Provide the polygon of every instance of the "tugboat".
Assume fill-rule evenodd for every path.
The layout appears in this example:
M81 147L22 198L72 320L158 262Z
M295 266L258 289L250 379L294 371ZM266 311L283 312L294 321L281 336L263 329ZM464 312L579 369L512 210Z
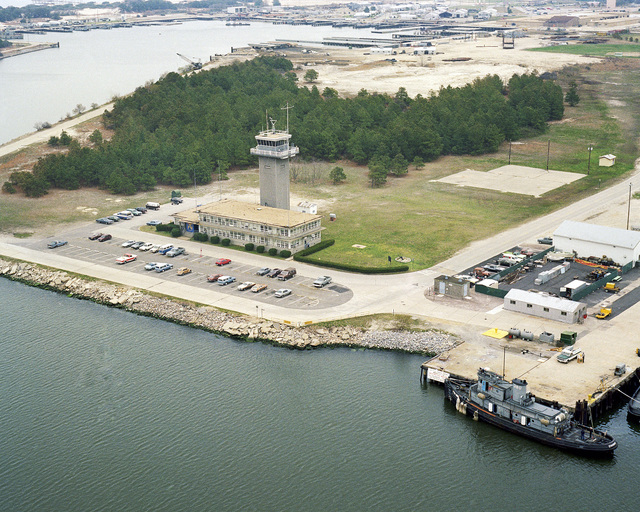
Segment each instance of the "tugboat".
M628 407L627 416L628 419L636 422L640 422L640 386L635 392L629 403Z
M479 368L477 382L449 378L445 380L445 397L453 403L458 411L479 420L552 447L582 455L595 456L611 456L617 447L617 442L607 433L573 422L569 417L569 412L565 409L557 409L536 402L534 397L527 390L527 381L514 378L512 382L507 382L499 375L487 369Z

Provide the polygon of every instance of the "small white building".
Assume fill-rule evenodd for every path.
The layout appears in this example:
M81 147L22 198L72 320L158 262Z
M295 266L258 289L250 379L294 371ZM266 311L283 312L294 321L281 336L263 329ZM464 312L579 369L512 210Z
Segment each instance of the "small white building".
M393 49L392 47L374 47L370 50L372 54L383 54L388 55L392 54L394 50Z
M298 203L297 207L297 211L304 213L308 213L311 214L316 215L318 210L318 206L316 203L312 203L307 201L302 201Z
M553 241L556 251L565 252L575 252L579 258L587 258L591 256L601 257L605 255L619 265L625 265L632 261L637 262L640 257L640 232L571 221L564 221L556 230L553 235Z
M415 55L435 55L436 51L436 49L433 45L429 47L413 47L412 50L412 54Z
M612 167L615 163L616 156L612 154L606 154L608 155L603 155L599 157L599 166Z
M511 289L504 298L504 309L566 323L577 323L583 321L587 313L587 305L584 303L523 290Z

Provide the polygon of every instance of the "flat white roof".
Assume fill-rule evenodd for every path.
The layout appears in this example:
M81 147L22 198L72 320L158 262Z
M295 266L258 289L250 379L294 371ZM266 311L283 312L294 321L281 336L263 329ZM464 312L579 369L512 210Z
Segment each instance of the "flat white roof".
M630 249L635 249L640 243L640 232L591 224L565 220L556 230L553 235L554 237L561 237L585 241L599 244Z
M516 289L511 289L505 297L505 300L514 300L548 308L568 312L574 312L586 306L586 304L562 298L554 297L548 295Z

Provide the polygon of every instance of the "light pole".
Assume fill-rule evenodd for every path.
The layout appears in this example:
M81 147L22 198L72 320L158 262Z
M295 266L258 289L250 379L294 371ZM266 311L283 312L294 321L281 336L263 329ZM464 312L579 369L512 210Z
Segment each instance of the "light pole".
M628 208L627 222L627 226L626 229L629 230L630 216L630 207L632 188L632 184L630 181L629 188Z
M508 160L509 166L511 161L511 156L512 142L513 141L509 140L509 155Z
M194 168L193 172L194 178L194 190L195 204L197 210L198 204L197 194L196 181L196 171Z
M587 149L588 149L588 166L587 173L589 176L590 168L590 160L592 149L593 151L593 146L591 145L589 145Z

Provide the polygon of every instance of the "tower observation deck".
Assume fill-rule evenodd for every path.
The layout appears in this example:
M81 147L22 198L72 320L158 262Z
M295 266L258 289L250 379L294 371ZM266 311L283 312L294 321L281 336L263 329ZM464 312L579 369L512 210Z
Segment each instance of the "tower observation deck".
M273 126L272 129L261 132L255 136L258 145L250 150L251 154L259 157L260 205L284 209L290 209L289 191L290 185L290 169L289 159L299 153L299 148L290 144L291 135L287 131L277 130Z

